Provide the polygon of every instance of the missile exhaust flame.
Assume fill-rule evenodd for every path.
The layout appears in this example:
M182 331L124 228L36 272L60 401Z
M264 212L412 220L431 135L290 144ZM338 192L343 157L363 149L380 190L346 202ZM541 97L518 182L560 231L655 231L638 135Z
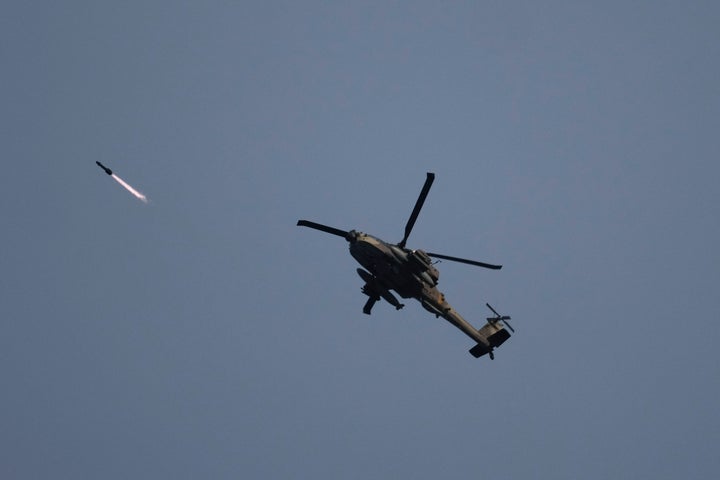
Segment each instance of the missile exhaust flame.
M135 189L118 176L112 172L111 177L114 179L134 196L143 202L148 204L148 201L145 195Z

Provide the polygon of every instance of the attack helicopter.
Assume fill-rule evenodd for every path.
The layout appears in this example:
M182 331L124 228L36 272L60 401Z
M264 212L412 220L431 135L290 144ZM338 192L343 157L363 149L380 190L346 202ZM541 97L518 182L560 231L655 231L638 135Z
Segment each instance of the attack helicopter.
M311 228L341 237L348 241L350 253L363 268L358 268L357 272L365 283L361 290L368 298L363 308L363 313L370 315L373 307L380 299L384 299L398 310L405 307L390 290L396 292L401 298L416 298L424 308L439 318L444 318L477 343L469 351L476 359L486 354L494 360L494 350L506 341L514 330L509 324L510 317L501 315L486 302L486 305L496 316L487 318L487 322L481 329L476 329L467 321L447 302L443 293L438 290L439 273L431 258L453 261L495 270L499 270L503 266L435 253L427 252L419 249L411 250L405 246L436 175L428 171L426 179L406 226L403 238L396 244L391 244L371 235L354 230L347 231L306 220L298 220L297 225Z

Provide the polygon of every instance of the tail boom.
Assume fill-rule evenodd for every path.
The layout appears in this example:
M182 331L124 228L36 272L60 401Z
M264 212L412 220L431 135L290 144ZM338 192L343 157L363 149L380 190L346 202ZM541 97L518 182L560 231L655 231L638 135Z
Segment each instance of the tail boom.
M511 336L502 323L489 321L481 329L476 329L459 314L454 309L450 308L444 312L442 316L448 321L458 328L477 343L469 352L474 358L479 358L488 353L492 360L494 356L493 350L501 345Z

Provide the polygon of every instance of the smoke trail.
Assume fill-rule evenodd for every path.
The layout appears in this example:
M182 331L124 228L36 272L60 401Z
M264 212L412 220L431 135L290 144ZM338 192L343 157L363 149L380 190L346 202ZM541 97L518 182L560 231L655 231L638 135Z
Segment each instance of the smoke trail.
M130 192L130 193L143 202L146 203L148 202L146 196L135 189L115 174L110 175L122 186Z

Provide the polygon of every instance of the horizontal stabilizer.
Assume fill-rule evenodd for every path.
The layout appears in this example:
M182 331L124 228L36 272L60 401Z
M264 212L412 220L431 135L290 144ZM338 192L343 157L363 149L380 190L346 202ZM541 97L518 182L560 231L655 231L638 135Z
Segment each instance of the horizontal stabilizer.
M490 349L485 345L481 343L479 343L471 349L470 348L469 352L473 357L478 358L490 352Z
M498 347L506 341L510 337L510 333L505 329L501 329L489 337L488 340L492 347Z
M503 344L512 335L501 325L494 322L488 322L485 326L478 330L478 333L488 341L486 342L481 342L468 351L476 358L478 358L488 353L492 360L494 357L493 350Z

